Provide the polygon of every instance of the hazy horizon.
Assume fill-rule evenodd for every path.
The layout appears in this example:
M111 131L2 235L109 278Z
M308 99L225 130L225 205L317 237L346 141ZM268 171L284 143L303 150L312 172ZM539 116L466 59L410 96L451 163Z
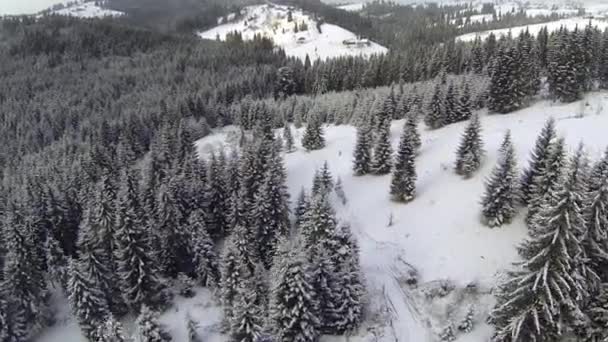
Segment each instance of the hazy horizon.
M33 14L43 10L50 7L55 4L64 2L66 1L60 0L0 0L0 15L10 15L29 14Z

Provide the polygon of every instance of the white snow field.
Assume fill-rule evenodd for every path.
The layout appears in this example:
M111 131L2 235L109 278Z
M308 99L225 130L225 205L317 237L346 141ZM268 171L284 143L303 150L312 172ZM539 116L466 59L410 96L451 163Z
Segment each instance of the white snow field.
M82 2L59 10L51 11L51 14L63 15L76 17L83 18L93 18L114 17L118 17L124 15L124 12L116 11L100 7L93 1L88 2Z
M572 30L577 27L581 30L590 23L595 27L602 31L608 28L608 21L596 19L590 19L582 17L573 17L549 22L524 26L518 26L509 28L478 32L470 33L459 36L456 39L463 41L472 41L478 36L483 40L492 33L498 37L510 34L516 37L523 31L529 30L530 34L535 35L544 27L546 26L550 32L556 31L560 29L561 26Z
M287 55L296 57L304 60L308 53L311 60L324 59L348 55L363 56L386 53L387 49L373 42L360 39L353 33L338 26L330 24L321 24L321 34L317 29L317 21L297 8L292 10L293 23L288 21L289 7L269 4L246 7L243 11L244 15L238 20L220 25L204 32L199 32L200 37L206 39L214 39L219 38L224 41L227 34L237 31L241 33L244 39L249 40L253 39L254 35L261 35L272 39L276 45L284 49ZM295 24L301 26L302 21L309 28L305 31L294 32ZM350 41L352 45L347 45L344 41Z

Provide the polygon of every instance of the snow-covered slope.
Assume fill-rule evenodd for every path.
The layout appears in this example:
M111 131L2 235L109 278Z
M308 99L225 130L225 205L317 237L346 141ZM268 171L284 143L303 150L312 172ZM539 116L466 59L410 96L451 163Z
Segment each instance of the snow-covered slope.
M321 33L317 28L317 20L297 9L290 10L287 6L282 6L270 4L262 5L246 7L241 18L235 21L223 24L204 32L200 32L199 37L207 39L214 39L218 37L224 41L227 34L237 31L241 33L244 39L253 39L254 35L261 35L273 39L276 45L284 49L287 55L296 57L304 60L307 54L312 59L324 59L347 55L367 55L385 53L387 49L373 42L358 39L355 34L336 25L324 24L320 25ZM288 20L288 12L292 13L292 22ZM304 22L306 30L299 30ZM299 27L298 32L294 32L296 23ZM346 45L346 41L353 43Z
M518 26L510 28L479 32L471 33L463 35L457 37L457 39L464 41L473 41L478 35L481 39L485 39L490 33L494 33L498 37L509 34L510 31L513 36L518 36L523 30L524 32L527 28L532 35L536 35L540 30L542 28L546 26L550 32L558 30L561 26L571 30L577 27L583 28L590 23L594 26L603 31L608 27L608 21L593 19L589 19L581 17L575 17L549 22L525 26Z
M326 126L327 147L320 151L306 152L301 149L286 156L289 189L294 198L302 187L310 187L314 172L327 160L334 176L342 179L348 202L345 206L336 201L335 206L341 221L349 221L361 244L363 269L366 274L374 306L387 303L395 329L392 333L403 342L434 341L433 335L445 325L449 314L457 323L469 303L476 303L478 327L472 334L462 335L458 341L484 342L489 339L492 329L482 322L493 301L490 292L502 274L518 257L515 248L527 235L521 212L512 224L492 230L480 223L480 201L484 188L484 181L497 161L497 150L506 130L511 129L520 167L525 166L538 133L550 116L556 117L558 132L564 136L572 152L583 139L593 159L599 157L608 143L605 128L608 123L608 93L589 94L586 100L566 105L542 101L527 109L508 115L482 115L483 136L487 153L482 168L473 179L465 180L453 173L454 154L466 123L455 124L436 131L428 131L421 125L423 146L417 161L418 180L417 184L418 198L406 205L390 202L388 195L390 176L376 176L354 177L351 170L356 131L352 126ZM238 140L234 127L197 142L202 155L216 148L232 148ZM421 283L417 290L409 288L398 281L405 268L404 261L418 269ZM430 299L425 294L442 284L448 278L455 287L454 292L444 298ZM403 121L394 121L391 130L393 146L396 149ZM393 226L387 227L391 215L394 222ZM303 133L301 129L294 134L300 138ZM476 290L470 290L470 284L476 284Z
M117 17L125 14L121 12L103 8L97 5L95 1L91 1L87 2L83 2L58 10L51 11L52 14L71 16L83 18L94 18L113 17Z

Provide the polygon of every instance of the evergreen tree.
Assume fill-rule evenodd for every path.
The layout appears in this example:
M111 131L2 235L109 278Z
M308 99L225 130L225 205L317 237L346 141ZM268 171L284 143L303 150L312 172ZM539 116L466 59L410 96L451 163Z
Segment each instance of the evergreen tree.
M57 286L65 291L67 289L68 277L68 259L65 255L63 250L60 245L59 241L51 235L47 237L47 244L46 248L47 252L47 267L51 283L55 286Z
M469 178L478 170L481 165L481 162L484 155L483 144L481 137L481 129L479 117L476 113L471 118L470 122L466 128L457 152L457 156L455 168L457 174L464 176L465 178Z
M313 180L312 191L312 195L315 196L319 194L329 194L332 189L333 189L334 185L334 181L327 161L325 161L321 169L316 172Z
M462 121L469 120L472 114L472 107L470 89L469 83L465 81L462 91L461 95L459 99L459 105L460 109L459 114L458 121Z
M517 51L515 47L509 47L505 48L501 48L496 55L493 65L494 70L491 75L489 90L489 101L488 108L492 111L500 113L508 113L518 109L522 106L525 94L520 87L521 84L520 79Z
M276 333L277 340L283 342L312 342L316 341L319 335L319 328L320 324L319 319L316 314L317 308L315 300L315 294L307 268L307 265L302 251L297 249L292 251L278 273L275 284L272 291L271 312L271 320Z
M599 68L598 72L599 74L599 81L600 89L608 89L608 32L604 31L603 35L602 33L601 49L598 66Z
M293 136L290 125L288 121L285 121L285 123L283 131L283 138L285 145L285 151L288 153L293 152L295 149L295 145Z
M603 283L600 288L597 295L591 298L590 304L586 309L586 313L589 318L589 325L585 330L583 337L585 341L594 342L605 341L608 337L608 330L606 330L606 326L608 326L608 283Z
M305 219L306 214L310 205L308 196L304 188L302 188L299 194L294 211L295 220L294 225L296 228L300 228Z
M239 261L239 253L235 245L232 236L224 247L224 251L221 262L221 274L220 293L221 303L224 309L224 322L230 324L234 314L233 309L236 303L238 290L242 279L243 279L243 271L240 266Z
M417 154L419 152L422 145L421 138L420 134L418 130L418 117L416 112L410 112L407 117L405 124L404 129L410 137L410 141Z
M371 168L374 173L378 175L384 175L390 173L392 165L392 148L390 138L390 120L387 120L385 125L382 126L378 134L374 147L373 159L372 163Z
M287 188L285 184L286 174L281 156L275 152L273 157L269 162L270 164L263 183L259 189L254 201L256 205L252 209L252 217L254 226L257 228L257 233L255 238L258 245L258 252L264 265L268 268L270 267L279 236L288 234L290 229L289 214L289 196Z
M138 180L134 172L128 169L122 173L121 186L118 196L116 207L116 231L118 243L116 252L117 268L120 280L121 290L127 304L136 311L144 304L153 306L162 305L166 300L166 286L157 274L157 268L150 256L151 254L149 240L143 227L143 212L138 195Z
M391 182L390 193L393 200L400 202L408 202L414 199L416 190L416 180L417 178L415 164L415 157L416 151L411 140L414 135L410 130L404 130L400 142Z
M522 203L528 204L530 199L534 179L539 175L544 174L546 161L549 157L549 148L551 144L556 137L555 124L555 120L551 117L545 124L535 144L534 150L532 152L528 168L524 170L521 182Z
M307 127L306 127L302 141L302 146L308 151L317 150L321 149L325 147L325 142L323 129L322 125L321 118L316 115L314 115L309 118Z
M445 113L442 107L443 99L443 95L441 90L441 86L439 83L435 85L435 89L427 110L427 113L424 119L426 124L428 128L432 129L436 129L440 128L444 126L446 121Z
M262 330L262 312L257 303L258 301L257 297L262 294L256 292L256 289L251 278L241 283L237 293L237 299L234 307L234 311L231 324L231 336L234 341L249 342L253 342L259 337Z
M228 219L227 214L229 211L229 196L231 193L227 190L229 189L225 181L226 180L224 176L226 172L225 165L221 165L220 162L215 155L212 155L210 164L208 169L207 180L204 199L206 206L205 210L207 223L207 228L212 238L216 240L225 237L228 225Z
M105 322L105 321L111 314L108 307L106 298L101 288L101 284L97 283L95 279L81 262L73 260L70 265L70 279L68 287L69 299L73 313L77 320L85 336L90 340L94 340L97 327Z
M308 247L315 246L330 237L335 233L336 225L336 220L334 211L330 203L327 195L319 194L312 198L308 211L306 213L306 219L300 228L300 232L304 238L304 244Z
M172 340L169 334L165 332L158 319L158 313L152 310L146 306L142 306L140 313L136 321L136 325L135 342L169 342Z
M490 177L486 182L486 188L485 193L482 199L482 213L485 223L492 228L506 223L510 223L515 214L515 207L517 203L518 195L517 181L516 158L514 149L511 140L510 131L507 131L499 152L499 160Z
M371 140L370 131L366 124L360 125L357 129L357 139L355 147L354 154L353 171L356 176L360 176L368 174L371 172L372 163L371 146Z
M467 313L465 317L460 323L458 326L458 330L462 331L463 332L468 333L472 331L474 327L474 318L475 314L474 307L470 305L467 311Z
M156 216L158 221L158 231L162 238L160 255L161 255L162 268L166 275L172 277L176 277L178 273L192 274L194 270L194 266L192 263L192 250L189 232L182 228L183 213L180 209L178 201L175 195L178 191L176 179L171 179L169 183L161 185L158 195L157 203L158 203Z
M320 324L319 328L322 333L333 335L340 333L338 330L338 323L342 317L337 316L339 307L342 303L339 297L341 293L334 264L328 250L322 246L315 249L311 254L312 261L310 266L311 284L315 292L318 305L317 309L317 313Z
M188 335L188 342L203 342L197 331L198 329L198 325L192 318L188 313L187 316L187 326L186 324Z
M189 230L192 235L193 252L196 277L200 285L207 287L214 288L219 285L220 277L218 259L214 244L206 228L204 212L200 209L193 212L189 219Z
M461 112L459 99L454 86L453 82L450 82L445 97L444 101L445 115L445 123L448 124L454 123L460 121L461 116L462 116Z
M116 320L110 316L101 325L97 327L95 334L95 342L123 342L127 341L124 335L122 325Z
M584 232L585 224L580 206L583 188L581 166L575 157L570 171L560 177L560 187L552 188L544 203L532 224L530 238L518 249L523 261L519 266L519 270L511 273L509 279L501 285L497 300L497 304L491 315L491 321L496 326L495 341L542 341L557 340L564 334L563 321L572 324L580 319L581 314L579 304L586 293L576 258L582 253L578 237Z
M543 167L543 172L536 175L531 186L529 203L527 217L527 221L529 224L533 220L536 213L540 211L544 203L546 196L556 192L557 188L561 187L560 181L566 162L565 144L563 138L559 138L550 145L548 153L549 157L545 160L545 164Z
M343 205L346 205L348 200L347 201L346 195L344 191L342 180L339 176L334 187L334 192L335 192L338 198L339 198Z

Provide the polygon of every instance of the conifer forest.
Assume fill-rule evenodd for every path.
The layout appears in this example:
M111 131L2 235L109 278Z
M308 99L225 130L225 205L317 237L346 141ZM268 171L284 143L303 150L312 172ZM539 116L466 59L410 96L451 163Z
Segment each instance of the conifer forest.
M492 1L410 4L403 1L239 0L80 0L26 15L5 15L0 8L0 342L436 342L595 342L608 341L608 11L596 3L573 5Z

